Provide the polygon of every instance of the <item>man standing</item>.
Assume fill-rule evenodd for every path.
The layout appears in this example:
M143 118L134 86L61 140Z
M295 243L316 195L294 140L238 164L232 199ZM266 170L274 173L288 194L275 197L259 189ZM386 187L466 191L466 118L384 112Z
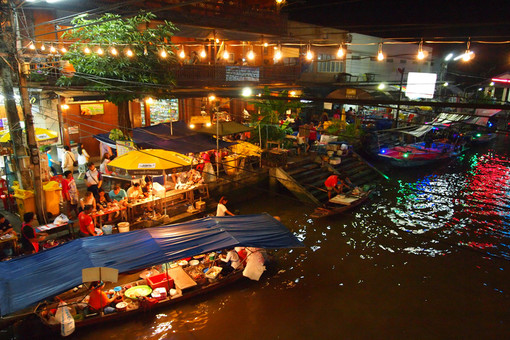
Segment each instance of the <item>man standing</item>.
M68 171L74 172L74 167L77 162L73 154L70 149L70 147L66 145L65 147L64 145L64 150L65 150L63 155L62 168L63 172Z
M88 191L92 192L97 202L98 200L99 202L99 194L98 189L101 187L102 183L102 176L100 172L98 171L93 162L89 162L88 165L88 169L85 174L85 179L87 187L87 191Z
M64 174L64 179L62 182L62 193L64 201L68 206L66 208L66 212L70 217L71 211L75 211L75 216L78 216L78 209L79 195L75 180L71 172L67 170Z
M79 221L80 231L79 233L81 237L96 236L95 228L93 220L91 216L90 215L93 209L92 205L85 205L84 209L78 216Z

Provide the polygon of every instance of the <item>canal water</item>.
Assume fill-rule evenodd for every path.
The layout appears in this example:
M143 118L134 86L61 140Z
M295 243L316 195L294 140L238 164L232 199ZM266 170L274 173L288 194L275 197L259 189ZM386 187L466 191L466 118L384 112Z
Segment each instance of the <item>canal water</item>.
M265 188L258 189L256 197L240 204L229 204L229 208L244 214L264 212L280 216L282 220L305 244L305 248L278 251L278 264L258 282L245 282L183 303L174 307L160 310L121 322L79 331L69 338L82 339L397 339L481 339L510 339L510 136L501 135L492 144L471 149L457 160L427 168L386 171L391 180L384 183L370 202L350 213L323 220L313 220L309 216L314 208L299 202L287 193L270 194ZM35 325L29 330L17 325L15 332L18 338L50 336Z

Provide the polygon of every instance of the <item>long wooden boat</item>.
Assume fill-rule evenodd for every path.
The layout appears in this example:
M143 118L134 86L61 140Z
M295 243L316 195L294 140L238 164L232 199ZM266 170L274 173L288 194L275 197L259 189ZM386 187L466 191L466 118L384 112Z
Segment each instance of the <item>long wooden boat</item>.
M75 320L75 328L77 329L91 325L100 324L126 318L149 310L143 306L141 299L130 299L123 296L123 301L128 303L129 309L125 310L121 310L117 309L111 313L102 315L98 313L89 314L85 317L84 310L79 308L87 304L82 302L85 296L81 296L65 302L71 307L71 313ZM183 289L176 284L175 287L176 293L171 297L169 293L166 298L159 300L149 308L151 310L168 307L197 296L206 294L234 283L243 278L243 274L242 270L236 270L224 276L220 275L215 281L210 282L206 279L201 283L197 283L197 285ZM60 322L53 317L51 311L55 311L58 307L58 302L47 304L41 304L36 308L35 313L44 325L57 332L62 328ZM145 278L137 281L129 283L123 286L135 287L147 285ZM115 302L121 302L120 300Z
M312 218L321 218L330 216L342 213L350 210L362 204L369 199L370 195L373 190L368 190L370 191L363 192L358 195L352 195L352 193L337 195L342 197L342 201L338 203L334 203L334 198L327 203L322 207L317 207L311 215Z
M257 214L206 218L167 226L156 227L116 234L74 240L47 250L0 263L0 314L4 317L40 303L34 311L45 324L55 329L60 329L60 324L54 316L59 304L55 302L40 302L60 296L69 306L77 307L73 315L75 328L113 320L136 314L148 307L157 308L170 305L220 288L236 281L243 277L243 272L239 270L223 276L213 259L207 260L203 255L212 254L236 247L250 247L254 245L262 249L274 249L304 247L302 243L278 220L267 214ZM80 296L70 296L71 292L82 283L98 279L84 279L83 269L108 267L119 273L129 275L135 270L153 267L157 263L167 265L159 271L161 276L157 278L166 283L165 274L172 278L176 291L161 292L156 302L146 299L139 300L137 295L115 294L126 298L127 306L118 306L111 314L97 315L81 312L88 304L82 299L88 294L87 290L75 292ZM130 282L125 288L143 289L144 296L152 293L151 288L163 288L159 281L151 276ZM182 259L194 258L188 265ZM247 277L259 278L246 272ZM210 268L214 269L214 276L210 272ZM149 287L139 287L148 283ZM202 257L203 261L194 261ZM247 268L251 266L248 259ZM116 280L108 274L112 281Z
M411 144L403 146L398 146L388 149L381 150L378 155L383 158L389 160L391 165L399 167L412 167L425 165L449 159L458 155L460 151L460 149L454 145L446 143L435 142L429 147L426 146L424 142Z

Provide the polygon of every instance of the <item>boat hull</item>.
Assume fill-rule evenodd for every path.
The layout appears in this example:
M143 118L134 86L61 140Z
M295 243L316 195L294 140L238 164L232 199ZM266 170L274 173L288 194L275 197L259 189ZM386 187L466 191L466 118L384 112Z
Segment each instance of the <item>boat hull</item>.
M242 271L233 272L230 276L204 286L199 286L189 291L185 292L181 296L174 298L168 298L159 302L151 307L149 311L165 307L169 307L191 298L209 293L231 284L243 278L243 272ZM102 316L98 316L82 319L84 320L75 321L75 328L77 329L94 325L101 324L130 317L147 311L140 307L136 309L127 311L116 312ZM35 313L44 325L56 332L60 332L61 326L59 323L55 324L50 323L45 318L41 316L41 310L36 310Z
M329 204L323 207L319 207L315 209L315 211L311 215L312 218L322 218L339 214L345 212L349 211L362 204L369 199L372 190L367 192L357 200L348 205L343 205L341 206Z

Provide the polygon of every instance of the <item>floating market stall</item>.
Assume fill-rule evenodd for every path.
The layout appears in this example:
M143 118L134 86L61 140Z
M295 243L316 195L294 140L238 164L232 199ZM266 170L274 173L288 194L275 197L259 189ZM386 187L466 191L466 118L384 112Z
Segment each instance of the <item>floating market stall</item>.
M302 243L279 221L267 214L253 215L218 217L210 217L173 225L133 231L125 233L78 239L45 251L0 263L0 315L5 316L11 314L55 296L82 284L82 269L94 267L107 267L116 269L121 273L149 268L157 264L166 264L170 276L163 274L164 281L178 279L184 282L179 295L166 295L158 301L162 303L171 303L181 297L196 295L209 289L222 280L221 269L215 269L214 252L235 247L247 247L271 249L302 247ZM203 277L193 277L181 270L172 277L171 269L177 268L167 263L175 261L183 267L189 265L188 260L183 259L196 257L196 262L208 263L208 269ZM149 285L152 290L159 283L149 277L137 282L132 286ZM76 325L99 322L104 316L95 316L95 322L89 318L76 318ZM105 319L121 317L128 314L125 309L118 308L113 314L104 315ZM38 312L42 318L46 318L51 310L40 307ZM138 311L142 310L141 305L136 305L134 310ZM196 284L190 286L185 283L192 281ZM247 276L248 263L243 272ZM211 254L208 259L204 258L205 254Z

